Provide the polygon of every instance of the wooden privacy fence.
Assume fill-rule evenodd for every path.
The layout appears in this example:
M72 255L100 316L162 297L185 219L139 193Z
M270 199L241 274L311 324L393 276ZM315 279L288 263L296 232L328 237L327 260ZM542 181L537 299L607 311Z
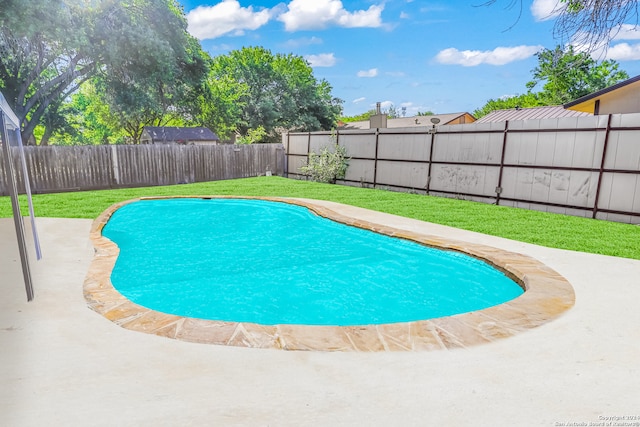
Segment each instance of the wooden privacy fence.
M269 174L285 176L285 166L284 147L280 144L252 144L250 145L226 145L210 146L188 145L155 145L69 146L25 147L25 154L32 192L43 193L180 184L259 176ZM7 195L6 173L0 163L0 195ZM18 156L14 156L16 170L20 170ZM24 184L20 175L18 185L22 192Z
M340 130L333 138L330 132L290 133L282 137L286 148L289 176L303 178L298 169L307 162L309 152L316 152L336 142L346 148L351 160L343 184L414 192L587 217L640 224L640 114L615 115L439 126L435 133L428 127L392 129Z

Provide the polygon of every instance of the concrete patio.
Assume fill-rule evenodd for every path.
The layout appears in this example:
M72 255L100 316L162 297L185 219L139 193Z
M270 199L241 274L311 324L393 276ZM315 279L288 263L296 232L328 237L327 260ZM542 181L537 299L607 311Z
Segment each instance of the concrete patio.
M244 426L319 425L556 425L573 422L598 423L629 416L628 425L640 425L638 390L640 368L640 261L546 248L344 206L345 213L411 230L487 245L532 256L559 272L572 284L576 294L576 305L556 320L517 335L487 344L454 350L366 353L281 351L191 343L123 329L88 308L81 289L94 251L89 240L90 220L37 218L44 259L38 262L31 258L36 296L34 302L26 303L12 219L0 219L0 426L161 426L240 425Z

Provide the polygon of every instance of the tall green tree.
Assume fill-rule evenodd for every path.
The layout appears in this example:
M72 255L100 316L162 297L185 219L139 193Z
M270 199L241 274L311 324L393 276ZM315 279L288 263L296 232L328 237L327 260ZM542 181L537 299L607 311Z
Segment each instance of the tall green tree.
M178 25L169 47L162 48L164 43L148 52L148 58L140 64L120 64L109 67L99 73L95 80L99 97L109 105L111 114L115 116L131 142L138 143L144 126L182 126L194 122L200 110L196 101L206 90L206 78L209 66L210 58L201 48L197 40L186 33L186 22ZM168 10L168 16L158 17L159 21L164 23L176 18L183 19ZM145 34L132 35L133 38L145 37Z
M111 112L110 106L99 93L93 81L90 81L85 84L75 93L71 97L70 101L64 106L71 114L67 116L67 119L76 130L73 135L73 140L66 138L56 138L55 144L79 144L86 145L123 143L127 140L126 135L117 116Z
M479 118L493 111L503 109L557 105L561 105L610 86L629 78L628 74L624 71L619 69L619 65L616 61L608 60L597 62L585 52L577 52L570 45L565 48L557 46L553 49L545 49L537 53L538 64L532 71L532 80L526 84L528 92L522 95L498 99L490 99L485 105L474 111L474 117ZM535 88L541 89L534 93Z
M230 117L235 117L233 126L243 136L253 129L264 128L267 134L265 142L279 142L279 133L287 130L304 131L326 130L334 128L343 102L331 95L331 86L324 80L317 80L313 75L312 67L301 57L293 55L273 54L263 47L246 47L214 58L211 69L210 84L221 83L228 86L230 82L224 78L230 78L236 86L236 90L224 89L223 93L239 94L237 103L241 108L239 112L230 112Z
M21 121L21 131L25 141L31 141L33 132L47 111L53 115L56 105L60 105L87 80L100 73L112 84L118 77L123 86L131 90L141 75L156 76L166 70L168 58L170 66L186 57L183 52L189 49L185 18L175 0L90 1L82 0L4 0L0 12L0 88ZM187 61L184 65L187 69L194 64Z
M545 105L559 105L576 99L588 94L602 89L629 78L627 73L619 69L619 65L616 61L608 60L597 62L585 52L576 52L570 44L564 49L558 45L553 49L546 49L536 54L538 59L538 66L532 70L533 78L526 86L530 91L542 83L542 90L537 94Z
M199 125L207 127L215 131L222 140L231 140L237 129L238 124L241 120L243 110L250 95L249 86L244 83L239 83L230 76L226 75L220 75L216 78L213 72L210 72L205 86L205 90L197 99L197 104L199 108L196 119Z

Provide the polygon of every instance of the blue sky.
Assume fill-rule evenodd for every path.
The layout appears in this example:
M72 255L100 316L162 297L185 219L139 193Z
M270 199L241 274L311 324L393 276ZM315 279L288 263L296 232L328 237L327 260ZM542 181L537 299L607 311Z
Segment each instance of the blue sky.
M560 42L553 38L553 12L558 0L522 0L522 11L519 0L498 0L491 6L481 6L486 0L439 1L405 0L294 0L280 2L237 0L179 0L183 6L189 23L189 31L200 40L204 49L214 56L247 46L263 46L273 52L300 55L309 61L317 78L327 80L333 88L333 95L343 99L344 115L356 115L371 109L380 101L385 109L392 105L409 116L426 111L437 113L472 112L490 99L525 93L526 85L537 62L535 53L544 48L553 48ZM598 57L615 59L630 76L640 75L640 32L629 25L621 29L605 54Z

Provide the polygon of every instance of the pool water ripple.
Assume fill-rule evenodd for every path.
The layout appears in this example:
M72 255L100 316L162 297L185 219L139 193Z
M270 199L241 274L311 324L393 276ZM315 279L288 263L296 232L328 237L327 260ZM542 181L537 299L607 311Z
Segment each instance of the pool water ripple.
M523 293L522 288L502 272L475 258L457 252L441 250L339 223L319 216L304 207L266 200L181 198L161 200L145 200L129 204L116 211L103 230L103 235L119 245L120 253L111 277L114 287L133 302L160 312L211 320L249 322L269 325L290 324L350 326L414 321L452 315L482 309L509 301Z
M555 271L532 257L481 244L430 234L431 224L336 203L309 199L265 197L208 196L202 199L241 199L270 201L303 207L296 215L315 215L335 221L331 226L351 225L366 230L403 240L407 247L415 249L415 245L445 249L457 257L466 258L466 253L483 262L475 265L485 269L493 266L515 281L526 292L509 301L486 308L456 315L402 322L348 326L255 323L247 321L205 320L192 314L178 315L147 308L131 300L154 292L162 285L168 293L181 288L191 295L196 307L202 299L201 290L193 284L199 273L217 255L213 250L204 254L188 245L181 250L191 255L182 261L187 267L182 276L176 275L166 259L149 260L140 256L132 261L135 269L128 275L146 279L147 283L137 289L130 287L130 300L111 281L115 266L120 259L121 248L102 234L111 218L117 218L120 210L141 201L175 199L194 199L190 197L155 197L125 201L109 207L93 223L90 235L95 254L84 282L83 291L88 307L123 328L173 339L200 343L268 349L327 351L417 351L462 348L503 339L547 323L570 309L575 304L575 294L569 282ZM366 266L370 264L372 253L384 253L383 261L373 269L348 276L365 280L358 287L373 289L382 295L375 280L384 269L403 270L405 263L388 256L389 252L377 252L376 246L360 253L334 251L324 264L314 254L323 248L323 243L312 245L309 239L304 242L304 249L266 262L263 256L253 256L254 262L219 268L216 273L227 284L215 291L216 299L228 291L237 294L233 279L243 272L258 275L268 273L278 278L273 289L286 288L296 283L296 274L307 271L307 266L320 266L318 272L335 265L343 268L351 260ZM127 232L115 230L112 236L124 246L136 246L147 255L155 256L154 244L173 245L178 234L188 229L178 216L175 222L167 221L173 213L164 211L159 238L150 238L145 232L134 238ZM321 279L305 288L315 296L306 300L315 300L327 310L334 304L347 313L357 311L366 299L359 290L350 292L346 301L332 300ZM276 227L262 227L262 252L280 254L280 240L296 239L296 233L277 234ZM252 291L268 295L264 306L247 311L248 315L282 309L270 290ZM232 220L214 216L209 212L201 218L208 226L195 234L204 240L208 231L216 229L217 223ZM220 251L235 254L226 259L250 258L248 250L236 251L223 245ZM246 227L256 220L243 211L236 217ZM414 292L410 302L429 305L429 298ZM141 229L146 228L147 216L130 219ZM179 310L185 308L180 298L167 298ZM253 246L256 239L249 235L244 241L245 246ZM136 269L143 264L152 266L142 273ZM384 291L391 293L406 294L393 287ZM342 240L354 246L351 234ZM290 303L293 312L306 310ZM226 230L227 236L235 234L233 230ZM172 264L178 258L171 256Z

